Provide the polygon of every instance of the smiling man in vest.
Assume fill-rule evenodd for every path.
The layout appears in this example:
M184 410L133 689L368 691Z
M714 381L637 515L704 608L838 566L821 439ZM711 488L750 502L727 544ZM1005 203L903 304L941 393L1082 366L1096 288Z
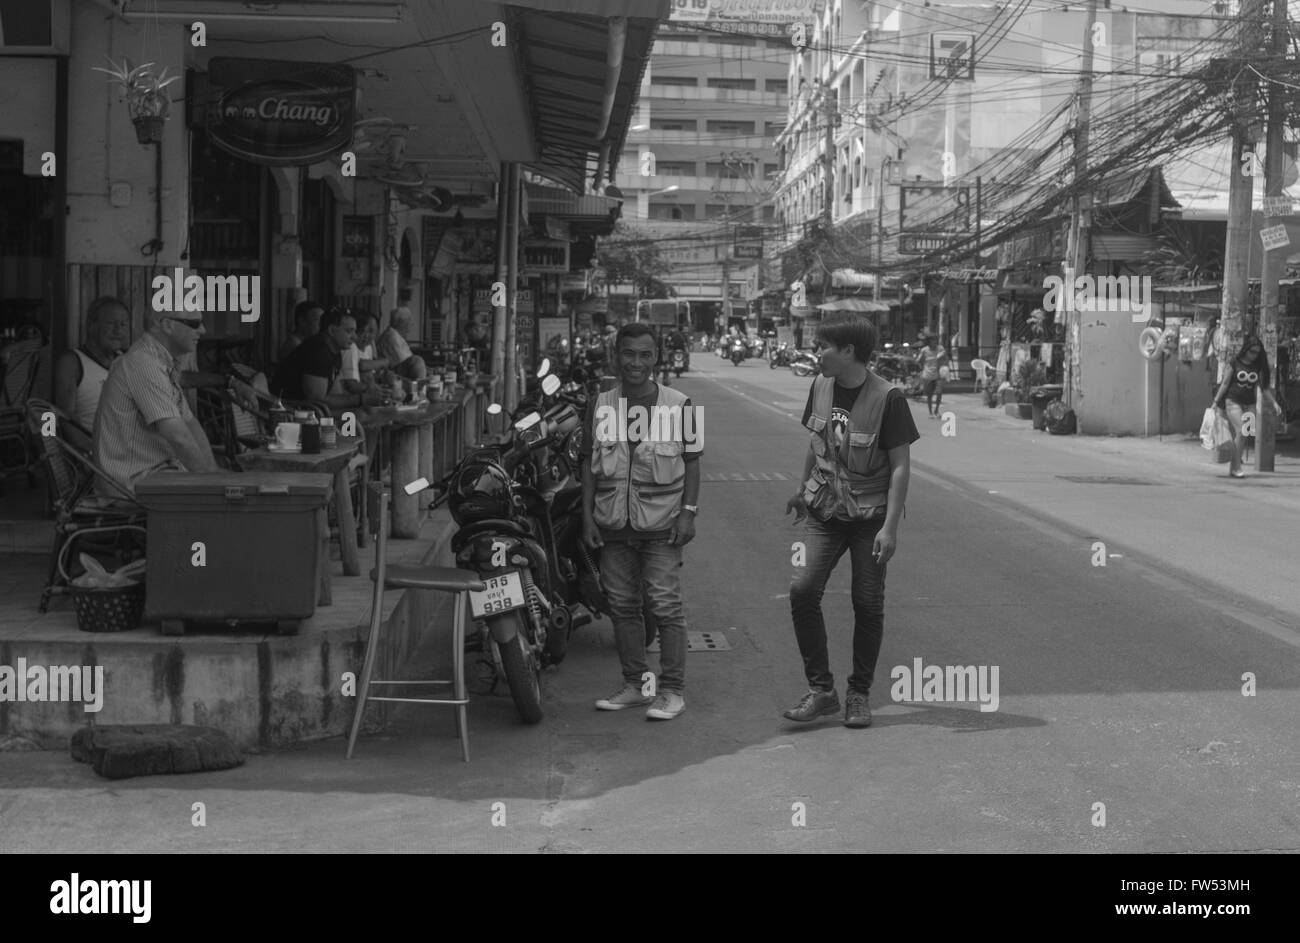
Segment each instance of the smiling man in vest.
M793 624L810 689L797 706L783 713L787 719L804 722L839 713L840 704L831 670L821 600L830 574L846 550L850 553L852 602L854 611L853 664L845 700L845 725L864 728L872 724L868 698L883 635L885 567L894 554L910 478L910 444L920 438L904 395L866 367L876 343L874 327L861 317L828 321L818 329L817 340L821 375L815 378L802 424L812 433L800 491L788 501L787 512L796 512L796 523L807 520L803 537L805 558L792 579L790 598Z
M686 395L653 381L658 345L649 324L635 321L619 329L615 346L620 383L597 397L588 413L583 449L590 459L582 462L583 494L583 539L591 548L601 548L600 567L611 612L624 683L617 693L596 702L597 709L612 711L648 705L647 718L670 721L685 709L684 678L687 644L679 573L683 546L694 538L699 486L700 432L698 416ZM647 671L643 614L646 600L659 625L661 670L655 698L646 697L643 676Z

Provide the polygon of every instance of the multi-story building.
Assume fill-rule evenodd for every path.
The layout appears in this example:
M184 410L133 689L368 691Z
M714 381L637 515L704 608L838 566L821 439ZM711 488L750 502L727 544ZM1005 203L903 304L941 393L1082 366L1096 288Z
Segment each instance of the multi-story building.
M776 216L770 196L779 171L774 143L786 119L788 61L794 49L786 36L708 31L688 22L671 19L661 29L642 83L638 115L629 134L615 182L626 198L622 219L631 231L656 240L661 256L673 267L664 279L683 300L720 301L728 281L733 302L754 297L763 280L757 245L753 228L769 226Z

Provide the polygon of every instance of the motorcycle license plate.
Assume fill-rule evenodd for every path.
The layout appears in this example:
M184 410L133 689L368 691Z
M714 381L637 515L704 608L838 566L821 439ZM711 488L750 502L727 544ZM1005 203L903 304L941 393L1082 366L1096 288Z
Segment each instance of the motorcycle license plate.
M494 576L484 578L485 587L484 591L469 591L472 615L477 619L526 606L522 581L518 572L510 572Z

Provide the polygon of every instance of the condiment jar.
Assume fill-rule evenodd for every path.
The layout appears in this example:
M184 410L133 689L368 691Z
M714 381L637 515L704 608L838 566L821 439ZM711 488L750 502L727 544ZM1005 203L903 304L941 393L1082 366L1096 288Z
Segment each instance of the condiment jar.
M337 430L333 417L324 417L320 419L321 433L321 444L323 449L332 449L337 447Z

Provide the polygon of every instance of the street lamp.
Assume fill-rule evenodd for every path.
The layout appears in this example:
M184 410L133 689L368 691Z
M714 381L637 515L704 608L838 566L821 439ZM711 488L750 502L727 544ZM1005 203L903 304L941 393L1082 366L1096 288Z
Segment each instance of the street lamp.
M681 186L677 185L672 185L670 186L647 194L647 197L652 197L679 190Z

